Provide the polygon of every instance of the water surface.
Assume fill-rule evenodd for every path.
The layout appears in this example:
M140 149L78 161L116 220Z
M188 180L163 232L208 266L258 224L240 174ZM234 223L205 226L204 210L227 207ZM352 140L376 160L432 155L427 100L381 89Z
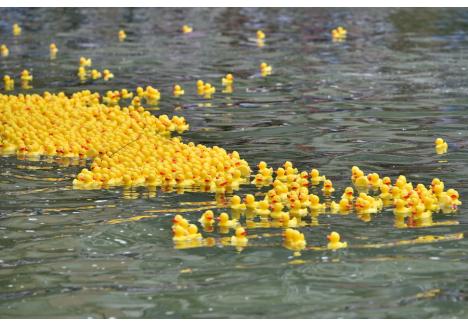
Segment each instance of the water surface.
M163 99L154 114L183 115L192 126L183 139L237 151L254 167L262 159L276 168L288 159L301 169L317 168L334 182L338 197L349 182L351 165L394 178L403 173L411 182L428 184L435 176L444 180L446 187L458 189L462 201L466 201L467 187L468 11L461 9L150 9L1 9L0 39L10 47L10 57L0 59L0 74L18 75L23 68L33 70L35 91L75 91L87 88L96 91L151 85L161 90ZM250 229L250 246L240 253L228 246L177 250L171 239L171 222L174 208L194 208L183 215L194 222L214 199L213 193L153 193L144 188L75 191L70 188L74 176L82 167L57 160L24 161L14 157L1 157L0 162L0 317L186 318L241 317L273 318L398 317L468 317L467 299L468 281L468 240L370 248L366 245L408 240L427 235L447 235L467 232L467 220L464 206L455 214L435 214L435 221L459 221L459 225L396 229L391 211L382 212L366 222L355 216L320 215L318 226L301 228L310 246L324 246L328 232L336 229L350 245L349 249L335 252L310 250L302 253L301 262L282 246L279 229ZM75 75L79 56L91 57L97 69L109 68L116 76L112 81L80 84ZM236 77L234 94L216 93L211 101L196 96L195 81L200 78L220 88L220 78L231 71ZM340 24L348 29L348 39L342 43L332 43L329 31ZM435 156L433 140L440 135L450 144L447 155ZM258 76L258 65L264 60L273 66L274 74L265 79ZM174 83L183 85L187 95L177 100L169 94ZM265 46L258 49L254 39L257 28L268 34ZM60 52L53 63L48 59L49 43L56 42ZM23 25L23 36L13 39L10 28L15 21ZM185 22L194 26L194 33L183 36L177 31ZM122 28L127 31L127 42L117 43L117 31ZM240 195L257 191L251 186L241 188ZM226 235L202 233L217 240ZM151 215L138 221L129 218L141 215Z

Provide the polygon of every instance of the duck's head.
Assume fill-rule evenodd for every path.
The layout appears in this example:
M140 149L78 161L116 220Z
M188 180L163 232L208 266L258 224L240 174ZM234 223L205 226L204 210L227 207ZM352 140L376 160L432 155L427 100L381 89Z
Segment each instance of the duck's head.
M241 202L241 198L239 196L235 195L231 198L231 205L239 205Z
M227 213L222 213L218 216L217 220L220 222L227 222L229 219L229 217Z
M338 242L340 241L340 237L339 233L333 231L333 232L330 233L327 237L328 241L333 242Z
M445 141L441 138L437 138L435 141L435 145L442 145L444 142Z
M237 227L235 233L236 237L245 237L247 235L247 231L242 227Z

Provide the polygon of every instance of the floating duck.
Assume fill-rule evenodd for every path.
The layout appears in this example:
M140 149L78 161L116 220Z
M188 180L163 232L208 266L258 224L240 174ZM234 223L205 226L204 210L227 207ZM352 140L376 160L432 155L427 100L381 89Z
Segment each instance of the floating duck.
M0 55L3 57L8 57L9 53L9 49L8 48L5 44L1 44L0 47Z
M111 79L115 77L114 76L108 69L104 69L102 73L103 78L106 82L107 81Z
M390 187L392 184L391 179L387 176L383 178L382 179L382 184L384 184Z
M231 227L235 227L237 223L237 221L229 219L229 215L226 213L222 213L218 216L217 221L218 219L218 226L221 227L226 227L230 228Z
M352 207L352 205L349 200L345 197L340 200L338 204L334 201L331 202L330 207L331 211L335 213L347 214L350 210Z
M306 243L305 239L304 234L298 231L291 228L289 228L284 231L283 235L284 239L284 246L289 249L291 250L298 251L302 250L306 247Z
M259 40L263 40L265 39L265 35L263 31L261 30L257 30L256 34L256 38Z
M405 201L402 199L396 199L394 202L394 207L395 207L393 211L395 215L403 216L407 216L410 212L410 210L407 206L406 208L406 201Z
M80 57L80 60L79 61L80 67L90 67L92 64L92 60L90 58Z
M204 85L203 94L205 98L211 98L214 93L216 92L216 88L209 83L205 83Z
M246 246L248 242L247 234L246 230L242 227L238 227L235 231L235 235L231 237L231 245L236 246Z
M174 216L173 220L173 224L176 225L176 224L181 226L182 227L186 229L189 227L189 223L187 219L184 218L180 215L178 214Z
M50 58L51 60L56 59L57 53L58 53L58 49L55 43L51 43L49 47L50 53Z
M234 78L232 74L231 73L227 73L229 74L226 74L226 76L222 78L222 85L227 86L232 86L233 82L234 82Z
M341 42L345 40L347 35L347 30L340 26L331 31L332 40L335 42Z
M244 203L245 203L247 209L255 210L257 208L258 204L255 200L255 197L251 194L247 194L244 199Z
M100 73L98 70L94 69L91 72L91 78L94 80L96 80L102 77L101 71Z
M12 28L13 34L14 36L18 36L21 35L22 31L22 28L18 25L20 24L15 23Z
M202 235L198 232L198 228L196 225L192 224L190 224L188 228L188 240L202 239Z
M325 180L326 178L325 176L321 176L319 171L316 169L312 169L310 173L310 181L313 186L317 185L321 182Z
M298 221L296 217L292 218L290 216L289 212L282 212L281 216L279 220L279 221L283 227L297 227L298 225Z
M282 217L284 205L280 202L274 202L271 207L271 211L270 216L274 219L279 219Z
M127 36L124 30L120 30L118 33L118 38L120 42L123 42L126 38Z
M174 84L173 91L173 95L174 97L178 97L184 95L184 91L180 85L176 84L175 86Z
M320 199L317 195L313 194L310 194L309 196L310 208L311 210L315 210L316 211L325 209L326 205L320 203Z
M341 197L342 199L346 199L350 202L352 202L354 198L354 191L352 187L346 187L344 192L342 196Z
M351 170L352 173L351 178L352 182L355 183L356 179L359 177L364 175L364 173L359 167L355 166L353 166Z
M239 196L235 195L231 198L231 202L230 207L233 211L234 210L242 211L246 209L246 205L243 203L241 203L241 199Z
M387 184L383 183L382 183L380 187L380 191L381 193L379 195L380 198L385 201L388 201L393 199L392 193L390 192L390 188Z
M296 199L290 206L290 208L289 212L291 216L302 217L306 216L308 213L308 212L307 208L301 208L302 206L300 200Z
M7 91L12 91L14 88L14 79L12 79L9 75L5 75L3 78L4 86L4 90Z
M182 33L190 33L194 30L193 29L191 26L187 25L183 25L181 29Z
M33 80L33 76L30 74L28 70L23 70L21 73L21 81L28 82Z
M187 241L188 239L188 234L189 234L187 229L182 227L179 225L175 225L172 227L173 235L173 240L178 242L179 241Z
M207 225L210 226L214 224L214 214L212 210L208 210L204 212L198 221L203 225Z
M369 186L373 188L379 188L382 182L378 174L376 173L369 173L367 177Z
M339 233L335 232L331 232L327 237L328 243L327 248L331 250L335 250L340 249L347 248L347 242L340 242L340 237Z
M323 192L325 196L330 196L335 190L331 181L332 180L325 180L324 182L324 186L323 184L322 192Z
M260 65L260 71L262 76L265 77L271 74L272 72L272 68L271 66L264 62L263 61Z
M448 145L447 144L442 138L437 138L435 141L435 145L436 153L440 155L441 154L443 154L447 152Z
M258 202L258 206L255 211L257 215L264 216L269 216L271 212L269 209L269 205L268 201L264 201L266 200Z
M133 92L130 92L126 89L121 89L120 94L121 98L124 99L128 99L133 98Z

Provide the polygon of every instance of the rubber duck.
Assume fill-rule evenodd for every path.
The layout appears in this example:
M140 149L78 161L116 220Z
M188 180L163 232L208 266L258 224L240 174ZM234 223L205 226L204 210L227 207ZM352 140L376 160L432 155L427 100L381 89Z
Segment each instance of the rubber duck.
M346 187L344 192L342 196L341 195L342 200L344 198L348 200L350 202L352 202L354 198L354 191L352 187Z
M281 167L276 170L276 175L275 180L278 180L282 182L286 182L287 180L287 178L285 170Z
M255 197L251 194L247 194L244 199L244 203L245 203L247 209L255 210L257 208L258 204L255 200Z
M8 57L9 53L9 49L8 48L5 44L1 44L0 47L0 55L3 57Z
M367 177L369 185L370 186L373 188L379 188L382 182L378 174L376 173L369 173Z
M265 39L265 35L263 31L261 30L257 30L256 34L256 38L260 40L264 40Z
M282 212L279 222L281 223L282 227L297 227L298 225L297 217L291 218L289 212Z
M327 248L331 250L335 250L340 249L347 248L347 242L340 242L340 237L339 233L335 232L331 232L327 237L328 243Z
M51 60L56 59L57 53L58 53L58 49L55 43L51 43L49 47L50 53L50 58Z
M332 180L326 180L325 179L324 184L323 186L322 191L325 196L330 196L335 190L331 181Z
M99 70L93 69L91 72L91 78L94 80L101 78L102 76L101 72L97 71Z
M231 238L231 245L236 246L246 246L248 242L247 234L246 230L242 227L237 227L235 231L235 236L234 234Z
M264 216L269 216L271 212L269 209L269 205L268 201L263 200L258 202L258 205L255 211L257 215Z
M307 208L301 208L302 206L300 200L296 199L290 206L290 208L289 212L291 216L295 217L303 217L307 215L308 213L308 212Z
M205 83L204 85L203 94L205 98L211 98L214 93L216 92L216 88L209 83Z
M184 218L180 215L178 214L174 216L173 220L173 224L175 225L179 225L184 228L187 229L189 227L189 223L187 219Z
M13 34L14 36L18 36L21 35L22 31L22 28L18 25L20 24L15 23L12 28Z
M222 78L222 85L227 86L232 86L233 82L234 82L234 78L232 74L231 73L227 73L229 74L226 74L226 76Z
M187 229L182 227L179 225L174 225L172 228L173 236L173 240L178 242L181 241L187 241L189 233Z
M120 94L121 98L124 99L128 99L133 98L133 92L130 92L126 89L121 89Z
M198 221L199 221L201 225L206 226L212 226L214 223L214 214L212 210L208 210L203 213Z
M394 202L394 207L395 207L393 211L395 215L406 216L410 213L410 209L407 207L406 206L406 201L405 201L402 199L396 199Z
M319 171L316 169L312 169L310 173L310 181L313 186L317 185L321 182L325 180L326 178L325 176L321 176Z
M271 74L272 72L272 67L267 64L268 63L262 62L260 65L260 71L262 76L265 77Z
M80 60L79 61L80 67L90 67L92 64L92 60L90 58L80 57Z
M124 30L120 30L118 33L118 38L120 42L123 42L126 38L127 36Z
M187 230L188 230L188 240L191 240L202 239L202 235L198 232L198 228L196 225L192 224L190 224Z
M385 201L388 201L393 199L392 193L390 192L390 188L387 184L383 183L382 183L380 187L380 191L381 193L379 195L380 198Z
M182 33L190 33L194 30L193 29L191 26L187 25L183 25L181 29Z
M304 234L297 230L290 228L289 228L285 230L283 234L285 247L291 250L298 251L303 250L306 246L307 244L305 240Z
M369 184L368 179L365 175L361 175L356 178L354 183L356 187L359 191L364 191L368 188ZM358 172L357 174L359 175L360 173Z
M384 184L390 187L391 187L392 183L390 178L387 176L383 178L382 179L382 184Z
M229 219L229 215L226 213L221 213L217 218L219 227L228 227L228 228L236 226L237 222L236 220L231 220Z
M340 200L338 204L334 201L331 202L330 207L331 211L334 213L346 214L351 210L352 206L352 205L349 200L345 197Z
M241 204L241 199L239 196L235 195L231 198L230 208L233 210L235 210L242 211L246 209L246 204L242 203Z
M310 196L309 194L310 209L312 210L316 210L316 211L325 209L326 205L320 203L320 199L317 195L313 194L311 194Z
M459 195L457 191L453 189L450 189L446 191L448 192L444 192L439 195L439 205L440 207L443 211L456 210L458 206L462 204L460 200L459 199Z
M30 74L28 70L23 70L21 73L21 81L26 82L32 81L33 80L33 76Z
M341 42L345 40L347 35L347 30L340 26L331 31L331 34L333 42Z
M176 84L175 86L174 84L173 91L173 95L174 97L178 97L184 95L184 91L180 85Z
M104 69L102 73L103 78L106 82L107 81L111 79L115 77L114 76L108 69Z
M4 90L6 91L10 91L14 89L14 79L13 79L8 75L4 75L3 79L4 85Z
M397 187L401 189L399 190L403 190L405 187L407 183L407 180L405 176L404 175L400 175L395 182L395 187Z
M274 219L280 219L282 216L284 205L280 202L274 202L271 207L271 211L270 216Z
M441 138L437 138L435 141L435 145L436 153L440 155L441 154L443 154L447 152L448 144Z

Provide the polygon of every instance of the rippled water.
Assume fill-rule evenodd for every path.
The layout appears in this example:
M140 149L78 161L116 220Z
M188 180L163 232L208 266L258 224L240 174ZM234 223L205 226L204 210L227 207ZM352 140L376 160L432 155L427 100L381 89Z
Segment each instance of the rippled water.
M448 188L458 189L462 202L467 198L467 125L468 10L433 9L299 9L127 9L63 9L49 10L1 9L0 40L10 47L10 58L0 58L0 74L18 75L24 67L33 70L35 91L73 91L87 88L98 91L151 84L161 90L163 98L157 113L184 115L192 127L183 139L239 151L253 168L261 159L276 167L289 159L301 169L317 168L333 181L338 194L348 185L351 165L358 165L365 171L395 177L404 173L411 182L428 184L433 177L440 177ZM0 317L129 317L162 318L187 317L306 317L467 317L468 239L376 248L367 245L409 240L426 235L450 235L467 231L467 221L464 206L455 215L435 214L436 221L459 221L458 225L401 229L395 228L393 214L388 210L365 222L355 216L320 215L318 226L301 228L310 246L323 246L331 229L339 231L351 248L336 252L307 250L298 260L281 244L280 229L250 229L249 247L239 253L230 245L176 250L171 239L171 221L175 208L189 208L184 216L196 222L203 207L213 205L213 193L150 193L147 189L75 191L69 185L80 167L58 160L26 161L4 156L0 160ZM114 81L81 85L75 76L79 56L90 56L96 69L109 68L115 75ZM200 78L220 88L219 79L229 71L236 77L234 94L217 93L208 101L195 96L195 81ZM349 30L345 43L332 43L328 32L340 24ZM433 142L438 135L450 143L447 155L435 156ZM265 79L258 76L258 64L264 60L273 66L274 74ZM268 35L265 47L259 49L253 39L259 27ZM177 82L187 90L181 100L170 97L171 86ZM48 59L48 45L54 40L60 51L54 63ZM10 33L13 22L23 25L23 36L13 39ZM185 22L194 25L194 33L183 36L177 31ZM117 32L121 27L127 31L127 42L117 43ZM251 186L241 188L240 195L256 190ZM225 235L203 233L218 240ZM129 220L142 214L145 218Z

